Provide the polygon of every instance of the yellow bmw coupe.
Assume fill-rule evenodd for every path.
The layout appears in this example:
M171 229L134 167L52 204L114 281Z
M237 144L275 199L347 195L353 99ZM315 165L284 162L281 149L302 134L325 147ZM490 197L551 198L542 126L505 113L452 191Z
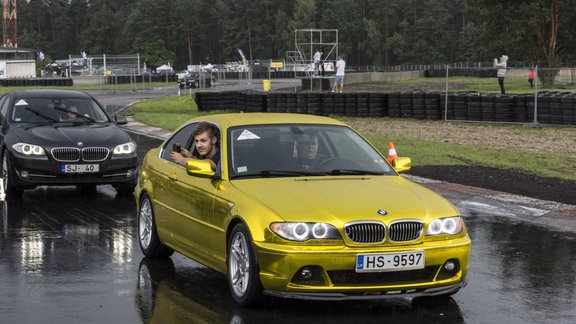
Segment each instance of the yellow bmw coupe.
M139 244L147 257L170 257L174 251L225 274L228 279L232 297L240 305L247 306L257 302L263 294L282 297L321 300L335 300L438 296L452 295L465 286L471 243L464 223L457 209L443 197L402 177L399 173L410 169L411 161L408 157L398 157L391 163L364 138L344 123L330 118L300 114L240 113L204 116L193 119L174 132L160 147L150 150L144 159L136 189ZM207 123L214 131L204 138L198 129L205 129ZM183 152L191 153L184 161L174 159ZM206 141L212 144L215 154L207 153Z

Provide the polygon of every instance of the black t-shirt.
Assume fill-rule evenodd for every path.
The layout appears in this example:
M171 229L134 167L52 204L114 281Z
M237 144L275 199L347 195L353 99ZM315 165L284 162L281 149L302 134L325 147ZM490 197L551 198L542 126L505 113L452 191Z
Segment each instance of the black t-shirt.
M307 170L314 169L317 167L328 158L327 156L320 154L319 154L313 159L306 159L300 158L299 157L298 162L302 169Z
M217 153L213 155L210 159L211 160L217 165L219 164L221 156L220 153L220 151L217 152Z

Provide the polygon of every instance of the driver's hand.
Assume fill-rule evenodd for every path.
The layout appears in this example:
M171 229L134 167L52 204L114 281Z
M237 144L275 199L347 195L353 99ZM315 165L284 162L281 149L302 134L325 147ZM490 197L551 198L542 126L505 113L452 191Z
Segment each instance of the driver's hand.
M183 148L181 150L181 155L184 157L193 158L193 156L191 152Z
M170 155L171 158L173 162L183 165L185 160L183 155L180 153L173 151L172 151Z

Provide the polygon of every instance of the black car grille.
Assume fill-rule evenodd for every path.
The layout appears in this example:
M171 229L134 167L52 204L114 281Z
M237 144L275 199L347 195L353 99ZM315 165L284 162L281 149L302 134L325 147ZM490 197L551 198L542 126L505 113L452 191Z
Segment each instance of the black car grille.
M345 225L344 232L349 240L356 243L379 243L384 241L386 237L386 228L384 224L376 222L362 222ZM418 221L410 220L408 221L398 221L394 222L389 226L388 233L389 240L393 242L407 242L417 240L422 234L424 226L422 222Z
M330 279L335 286L373 286L390 285L410 283L420 283L433 281L435 275L438 270L438 264L433 266L428 266L422 269L401 271L389 272L358 273L352 270L327 271Z
M109 152L109 149L104 147L88 147L90 148L86 148L82 149L82 157L84 161L89 162L96 162L105 160L108 156Z
M109 149L104 147L90 147L81 149L72 147L63 147L59 148L55 148L50 151L55 160L62 162L77 162L81 160L87 162L97 162L105 160L108 156L109 152Z
M364 222L362 223L357 223L346 225L344 231L346 235L352 242L361 243L376 243L384 241L386 234L385 226L381 223L369 222Z
M419 238L422 234L424 226L422 222L418 221L401 221L392 223L389 228L389 240L396 242L402 242L413 241Z

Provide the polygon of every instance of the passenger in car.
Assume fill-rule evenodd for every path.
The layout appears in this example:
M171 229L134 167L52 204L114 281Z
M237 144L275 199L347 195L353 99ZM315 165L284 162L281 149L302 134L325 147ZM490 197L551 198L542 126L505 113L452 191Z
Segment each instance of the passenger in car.
M72 120L76 118L77 118L78 112L78 110L76 106L70 106L68 110L67 117L68 120Z
M306 132L299 137L296 142L296 158L299 164L302 168L306 170L313 169L319 165L319 164L327 159L327 156L322 154L318 154L319 142L319 138L317 133L309 131L310 132Z
M181 148L180 152L174 151L171 152L171 159L176 163L185 166L190 159L204 159L209 160L213 171L215 170L220 160L220 152L218 146L218 129L213 125L206 122L200 122L195 129L193 133L194 141L194 154L188 150Z

